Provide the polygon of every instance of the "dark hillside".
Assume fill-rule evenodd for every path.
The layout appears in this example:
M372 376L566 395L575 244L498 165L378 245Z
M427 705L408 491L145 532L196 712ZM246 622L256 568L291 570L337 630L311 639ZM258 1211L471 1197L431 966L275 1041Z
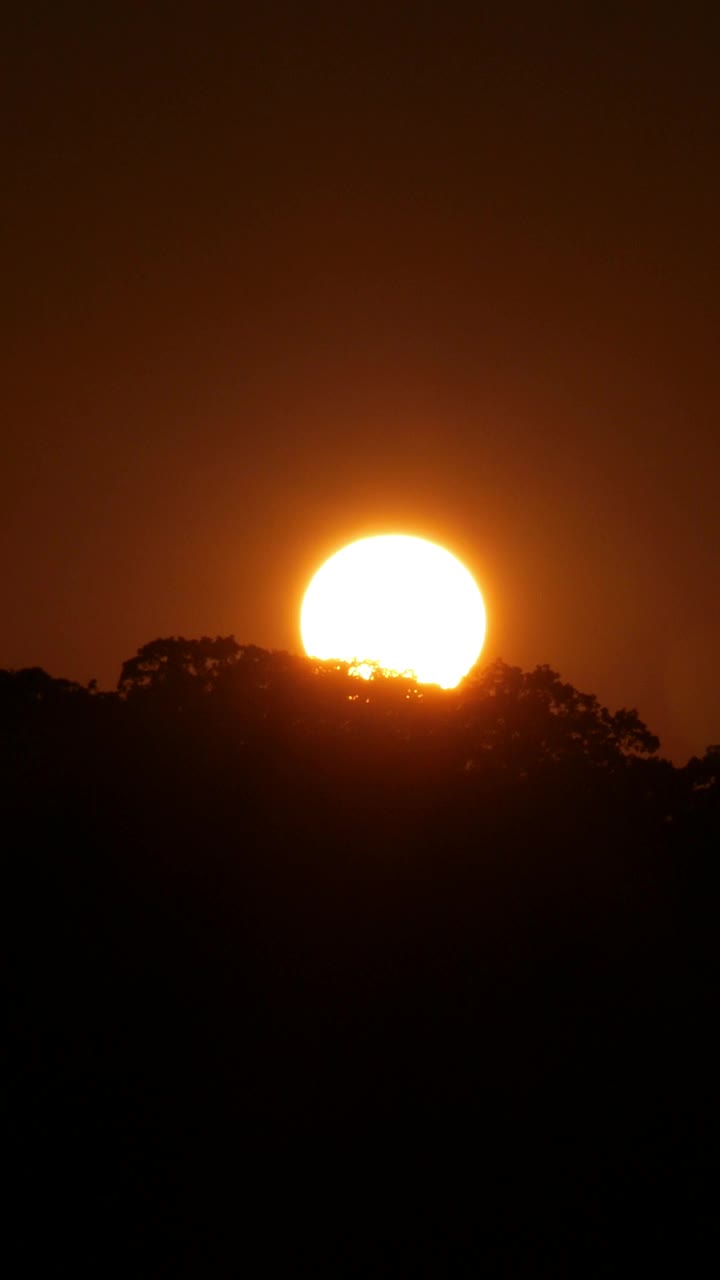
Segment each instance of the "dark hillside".
M314 1268L331 1274L442 1273L539 1274L571 1261L580 1275L602 1273L635 1250L640 1266L698 1258L711 1226L716 1077L711 1034L717 1014L717 854L720 829L720 754L715 748L680 771L656 755L658 744L634 712L610 713L544 667L528 674L496 662L447 693L385 678L363 683L341 669L224 640L156 641L125 665L117 694L104 694L30 671L0 674L6 978L9 1013L6 1102L15 1222L28 1258L39 1251L76 1271L121 1262L140 1275L191 1261L196 1274Z

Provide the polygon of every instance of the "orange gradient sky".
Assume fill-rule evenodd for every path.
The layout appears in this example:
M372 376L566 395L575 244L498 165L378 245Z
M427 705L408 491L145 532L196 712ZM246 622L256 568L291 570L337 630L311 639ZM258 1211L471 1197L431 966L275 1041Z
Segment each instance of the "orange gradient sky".
M113 687L123 660L156 635L234 633L240 641L300 651L299 610L305 586L323 560L354 538L391 531L418 535L449 548L472 571L485 597L489 626L483 655L528 667L544 661L609 705L635 705L677 761L720 738L719 466L717 109L716 44L698 20L579 11L549 17L532 5L490 18L475 5L401 12L371 4L353 16L329 5L216 6L209 16L180 4L171 19L121 6L78 5L75 20L19 12L8 21L5 118L14 122L2 172L8 228L3 241L2 456L0 666L42 665L54 674Z

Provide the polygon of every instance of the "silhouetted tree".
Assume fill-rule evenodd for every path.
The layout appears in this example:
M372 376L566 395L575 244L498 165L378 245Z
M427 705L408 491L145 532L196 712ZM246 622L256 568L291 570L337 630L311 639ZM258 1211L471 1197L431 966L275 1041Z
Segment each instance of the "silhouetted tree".
M241 650L233 636L187 640L181 636L155 640L143 646L135 657L124 662L117 690L125 697L132 697L142 693L163 694L168 701L181 705L184 697L195 692L207 693L214 689L222 672L236 660Z
M57 706L71 698L79 699L86 696L95 690L65 679L52 677L40 667L34 667L17 670L0 670L0 708L7 713L17 710L28 709L34 705Z
M716 1010L720 749L677 769L657 755L658 741L633 710L611 711L543 665L528 673L500 661L478 667L453 691L381 675L362 681L344 665L241 645L231 637L156 639L123 665L117 693L104 695L36 670L0 673L4 936L13 958L5 970L17 1159L28 1157L30 1185L56 1159L53 1194L62 1211L69 1150L93 1173L82 1184L83 1217L115 1241L139 1211L161 1217L174 1246L188 1223L206 1240L208 1217L226 1197L230 1219L252 1235L255 1187L273 1186L273 1214L307 1217L308 1152L331 1173L322 1187L323 1220L342 1222L343 1204L380 1186L394 1207L404 1186L415 1225L421 1202L479 1272L487 1259L483 1240L500 1220L510 1238L547 1231L558 1205L594 1248L619 1209L647 1232L679 1211L687 1236L699 1228L701 1193L712 1165L700 1143L715 1082L709 1046ZM683 1199L683 1169L701 1170L694 1194ZM436 1169L442 1169L452 1203L445 1217Z

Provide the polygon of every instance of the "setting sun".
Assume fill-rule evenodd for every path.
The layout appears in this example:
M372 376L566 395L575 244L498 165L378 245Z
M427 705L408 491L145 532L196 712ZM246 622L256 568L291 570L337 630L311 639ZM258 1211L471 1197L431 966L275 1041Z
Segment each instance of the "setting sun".
M477 661L484 642L486 619L482 596L470 572L446 549L422 539L403 535L385 535L358 540L333 555L315 574L305 594L301 614L301 635L307 654L322 659L337 659L358 665L375 664L388 672L411 673L421 682L453 688Z

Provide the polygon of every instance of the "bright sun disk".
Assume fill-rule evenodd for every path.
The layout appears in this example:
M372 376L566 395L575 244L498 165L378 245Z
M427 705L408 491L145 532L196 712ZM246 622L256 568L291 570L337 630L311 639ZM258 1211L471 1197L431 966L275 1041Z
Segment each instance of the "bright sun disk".
M306 652L313 657L353 663L364 675L363 664L376 664L387 672L412 673L418 681L453 688L477 661L484 642L486 618L482 596L471 574L452 554L436 544L408 535L385 535L358 540L336 553L317 571L306 591L301 610L301 635Z

